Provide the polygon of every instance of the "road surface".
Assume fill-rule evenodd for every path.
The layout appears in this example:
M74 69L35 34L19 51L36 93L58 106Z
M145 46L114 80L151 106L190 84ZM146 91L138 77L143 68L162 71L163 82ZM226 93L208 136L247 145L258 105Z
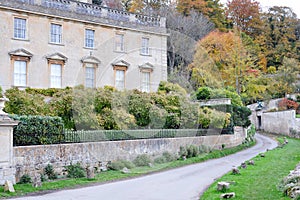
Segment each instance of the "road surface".
M218 159L211 160L201 163L183 167L162 172L133 179L115 182L77 189L66 190L50 193L44 195L19 198L16 200L78 200L157 200L198 200L200 195L204 192L209 185L213 183L215 179L220 177L229 171L235 166L239 166L243 162L257 155L257 154L276 147L277 143L273 140L267 137L257 134L256 133L257 144L253 147L238 153Z

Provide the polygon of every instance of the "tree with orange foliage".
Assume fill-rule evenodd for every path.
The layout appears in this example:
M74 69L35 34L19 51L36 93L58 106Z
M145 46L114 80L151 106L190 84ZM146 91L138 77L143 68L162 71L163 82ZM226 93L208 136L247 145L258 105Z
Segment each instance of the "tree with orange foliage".
M249 34L253 33L262 22L261 23L260 16L260 7L258 2L254 0L228 0L227 5L226 16L232 23L235 26L240 30Z
M237 33L231 32L223 33L225 32L214 31L209 34L199 42L200 44L198 48L196 49L196 53L193 62L190 67L192 68L192 80L197 83L194 85L210 86L201 79L197 79L199 78L196 72L202 69L201 74L205 74L206 70L208 75L210 74L215 77L209 79L223 81L224 86L231 86L236 88L237 93L241 93L244 82L247 75L249 75L249 70L253 69L253 62L249 54L243 44L241 37ZM210 59L210 63L206 61ZM208 57L203 55L208 54ZM204 66L207 62L209 64ZM203 82L201 84L199 80ZM211 60L213 63L212 65Z

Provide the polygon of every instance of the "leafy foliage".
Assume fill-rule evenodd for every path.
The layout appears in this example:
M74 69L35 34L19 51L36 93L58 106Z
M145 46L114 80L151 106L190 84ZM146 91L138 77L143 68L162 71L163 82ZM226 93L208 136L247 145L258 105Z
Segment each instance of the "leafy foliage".
M19 182L17 183L21 184L32 183L32 179L31 178L28 174L23 174L25 175L22 175Z
M81 178L85 177L85 171L81 165L79 164L81 163L76 163L78 164L73 165L75 164L71 164L67 166L65 166L65 167L67 171L67 177L70 178Z
M226 11L226 15L227 17L231 22L233 24L241 30L247 33L252 33L255 29L260 23L259 3L257 1L253 0L230 0L232 1L228 1L227 5L228 9Z
M4 97L3 96L3 91L1 85L0 87L0 98Z
M121 160L119 161L115 161L110 163L108 167L109 169L116 170L121 170L125 167L129 169L131 169L135 167L135 166L132 162L125 160Z
M43 96L38 94L30 94L25 91L22 91L17 88L13 88L6 90L5 94L6 96L10 101L6 102L5 105L5 112L12 114L23 115L46 115L48 112L48 106L45 102Z
M146 154L142 154L138 156L133 160L133 163L137 166L148 166L151 161L150 157Z
M55 144L60 143L64 141L64 137L63 128L64 128L62 119L59 117L54 117L32 116L24 116L10 115L10 117L16 120L20 121L19 125L15 126L13 131L14 131L13 137L14 139L14 145L20 146L23 145L27 145L48 144Z
M279 110L285 110L290 109L297 110L299 108L299 104L296 102L292 100L290 100L286 98L282 99L282 100L278 102L278 106Z
M57 179L58 177L58 176L55 172L52 165L50 164L48 164L44 169L44 174L47 175L48 178L54 180L52 179Z
M202 87L198 88L198 89L196 93L196 96L198 100L207 100L211 98L211 93L212 93L210 88L208 87Z

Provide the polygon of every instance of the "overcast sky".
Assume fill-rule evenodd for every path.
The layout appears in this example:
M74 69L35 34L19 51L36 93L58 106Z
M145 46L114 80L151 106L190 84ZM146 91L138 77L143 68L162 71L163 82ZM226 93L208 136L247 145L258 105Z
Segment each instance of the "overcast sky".
M293 12L296 13L298 18L300 18L300 1L298 0L255 0L260 3L261 7L265 10L267 10L268 7L277 6L286 6L292 8ZM221 3L226 4L227 2L227 0L220 0Z

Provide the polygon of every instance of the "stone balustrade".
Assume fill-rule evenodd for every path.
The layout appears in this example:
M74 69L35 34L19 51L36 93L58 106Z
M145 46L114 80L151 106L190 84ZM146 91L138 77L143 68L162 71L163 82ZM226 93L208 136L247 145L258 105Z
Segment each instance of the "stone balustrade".
M93 4L85 3L73 0L11 0L3 0L0 2L0 6L6 6L19 9L23 9L29 11L39 12L47 14L54 14L62 17L67 16L73 18L77 18L91 20L91 18L93 22L104 22L103 19L107 19L111 21L105 21L112 25L120 25L120 21L122 25L127 26L123 22L133 25L134 27L139 26L139 28L144 26L151 27L155 27L166 28L166 22L165 18L161 17L147 16L128 12L109 8L100 6Z

